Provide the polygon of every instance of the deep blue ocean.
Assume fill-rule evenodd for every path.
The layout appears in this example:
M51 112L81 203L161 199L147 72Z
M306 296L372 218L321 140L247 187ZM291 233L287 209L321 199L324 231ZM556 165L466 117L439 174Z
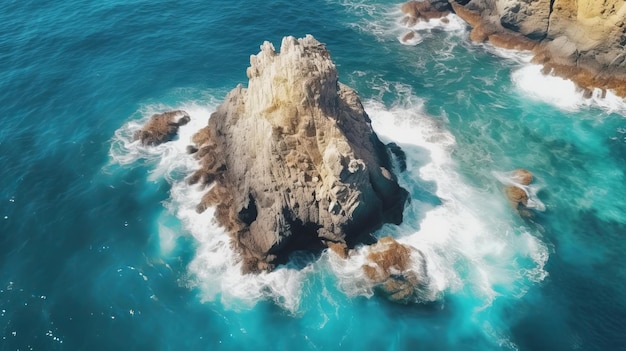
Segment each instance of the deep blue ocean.
M467 26L451 15L449 25L436 21L409 29L401 25L400 3L392 0L256 1L229 0L197 1L24 1L3 0L0 11L0 350L585 350L626 350L626 102L612 95L585 100L569 81L543 76L526 54L469 43ZM397 142L407 153L407 171L400 175L400 183L412 193L402 226L384 226L376 235L390 235L423 251L428 265L429 293L419 304L397 305L374 293L359 274L361 251L347 263L328 253L258 276L241 276L225 233L212 222L210 211L198 216L194 209L201 192L183 181L198 164L184 152L192 133L203 125L230 89L245 83L249 58L266 39L279 48L282 36L311 34L328 46L342 81L357 90L381 140ZM132 133L154 113L178 108L188 110L192 119L175 141L151 149L132 142ZM521 167L534 172L535 180L528 189L535 217L524 221L511 209L502 191L508 172ZM411 29L418 35L405 45L398 39Z

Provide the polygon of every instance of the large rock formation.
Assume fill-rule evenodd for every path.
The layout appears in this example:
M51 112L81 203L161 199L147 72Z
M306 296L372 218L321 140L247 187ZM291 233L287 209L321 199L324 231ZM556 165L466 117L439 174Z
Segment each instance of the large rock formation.
M480 42L488 40L494 45L512 49L533 50L535 57L534 61L544 65L546 73L553 73L574 80L580 87L589 90L595 87L611 89L621 96L626 96L626 0L449 0L454 12L474 27L469 37L474 41ZM442 0L431 0L440 3Z
M279 54L269 42L262 44L260 53L251 56L247 73L249 80L247 89L240 86L231 91L209 120L208 126L193 136L201 168L189 178L189 183L213 184L198 206L199 212L214 204L216 218L232 235L233 246L242 255L244 273L271 269L277 264L285 261L294 250L321 250L332 243L346 244L349 248L370 238L369 233L387 222L400 223L407 192L397 184L388 150L372 130L369 119L355 91L338 82L337 71L325 47L311 36L303 38L284 37Z

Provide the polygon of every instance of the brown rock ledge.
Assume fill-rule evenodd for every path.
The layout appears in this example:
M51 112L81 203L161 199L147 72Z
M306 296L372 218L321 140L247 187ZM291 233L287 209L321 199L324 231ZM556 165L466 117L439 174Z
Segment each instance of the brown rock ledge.
M584 96L590 97L594 88L602 89L603 97L608 89L622 97L626 96L626 0L536 0L532 1L514 0L448 0L454 12L471 26L470 39L475 42L489 41L493 45L509 49L531 50L534 55L533 62L543 65L545 74L551 74L572 80L585 92ZM412 0L402 7L428 7L422 4L409 6ZM431 0L438 4L442 0Z

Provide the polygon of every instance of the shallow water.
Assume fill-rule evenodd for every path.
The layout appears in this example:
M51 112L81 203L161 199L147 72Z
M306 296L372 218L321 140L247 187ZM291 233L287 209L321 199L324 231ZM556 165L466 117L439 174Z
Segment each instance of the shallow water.
M390 1L256 2L218 0L213 2L107 1L96 4L77 3L8 2L0 5L0 108L4 128L0 129L0 324L0 350L144 349L149 350L211 349L305 349L562 350L615 350L625 348L626 274L620 261L626 250L625 178L626 164L626 104L614 96L584 100L569 82L541 75L524 54L468 43L466 26L452 16L449 27L437 23L417 28L419 40L404 46L398 39L409 29L400 26L399 4ZM249 58L265 39L277 45L285 34L301 37L309 33L327 45L339 71L341 81L357 89L381 139L399 143L407 154L407 171L399 177L412 196L402 226L384 226L376 235L392 235L424 252L430 281L420 303L397 306L374 294L358 272L363 251L346 263L327 253L299 270L286 267L255 277L240 276L224 232L212 222L210 213L196 214L194 208L200 192L182 181L197 164L184 150L192 133L203 125L228 91L244 81ZM193 118L174 142L150 149L131 142L132 132L154 112L175 108L185 108ZM522 220L511 210L502 193L502 177L519 166L530 170L537 176L531 187L539 208L532 221Z

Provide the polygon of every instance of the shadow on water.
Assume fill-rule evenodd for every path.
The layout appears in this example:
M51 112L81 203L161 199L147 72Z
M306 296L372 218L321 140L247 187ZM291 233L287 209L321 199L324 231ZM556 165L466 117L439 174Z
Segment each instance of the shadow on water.
M431 162L430 153L427 149L415 145L405 144L400 144L400 146L405 153L409 155L406 161L406 167L408 171L402 172L402 180L407 182L407 186L411 194L412 198L421 202L427 203L433 206L438 206L442 204L441 199L435 195L437 191L436 182L423 179L419 176L419 169Z
M420 224L429 210L442 205L442 201L436 194L437 190L437 186L435 181L426 180L420 177L420 169L428 164L432 162L430 152L426 149L422 147L410 144L393 142L406 156L404 163L405 172L398 172L402 167L402 160L394 156L394 162L395 170L399 180L400 185L409 191L410 196L405 207L403 224L410 226L412 231L418 231L420 228Z

